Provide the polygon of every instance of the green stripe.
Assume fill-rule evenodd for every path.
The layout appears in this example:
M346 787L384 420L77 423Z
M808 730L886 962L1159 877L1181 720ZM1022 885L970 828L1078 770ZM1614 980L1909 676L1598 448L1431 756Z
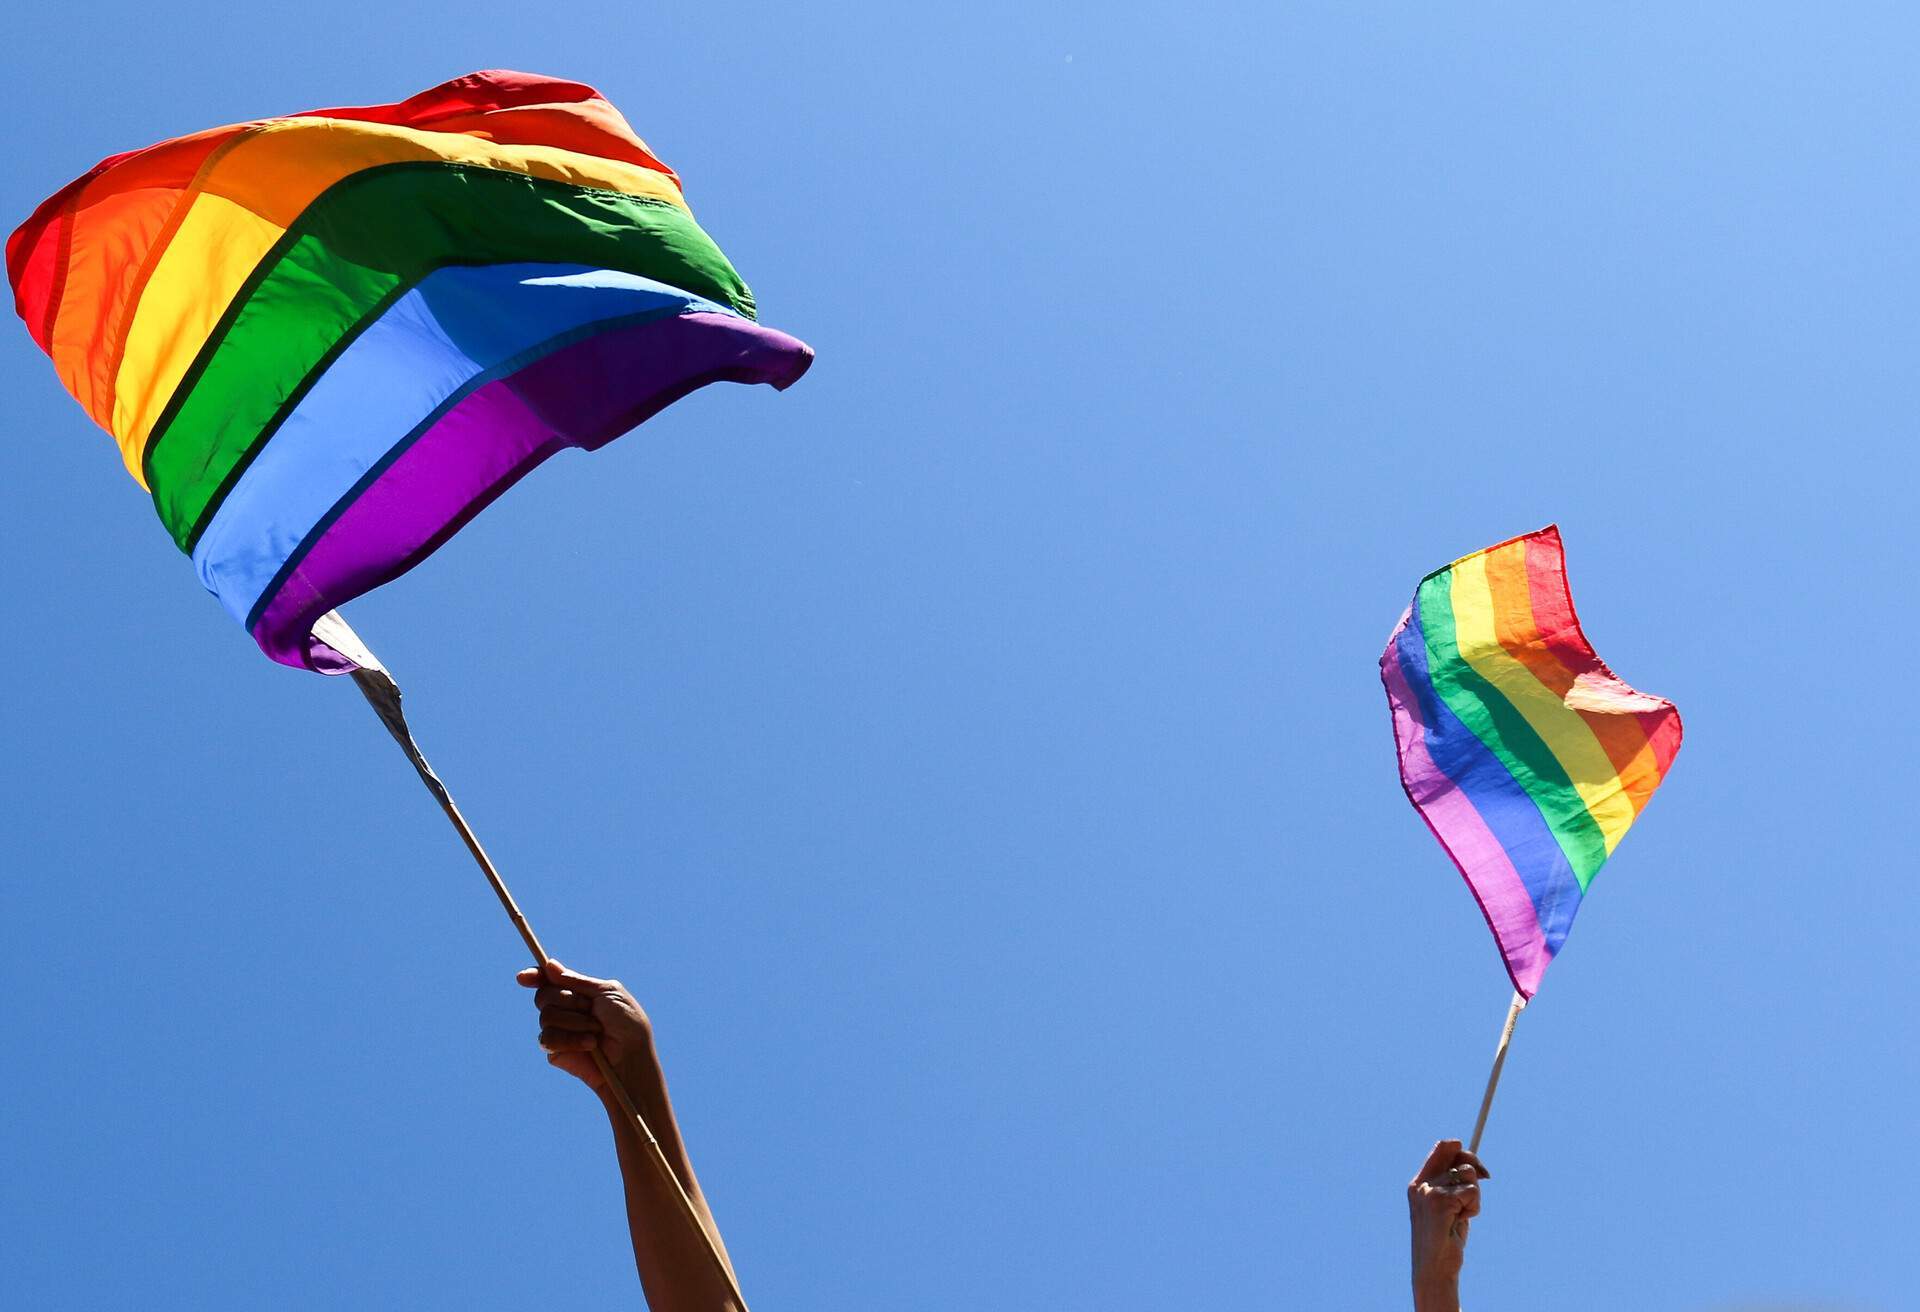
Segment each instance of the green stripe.
M256 452L338 353L389 303L437 267L520 262L572 263L621 270L687 290L753 316L752 296L719 249L684 210L669 203L471 165L429 162L389 165L361 171L331 187L307 207L241 287L180 382L149 439L143 463L159 516L182 550L189 550Z
M1469 665L1459 652L1451 600L1451 570L1430 576L1421 583L1418 596L1422 633L1428 648L1430 678L1435 689L1455 715L1495 754L1535 803L1566 856L1583 893L1607 858L1604 836L1557 757L1509 699Z

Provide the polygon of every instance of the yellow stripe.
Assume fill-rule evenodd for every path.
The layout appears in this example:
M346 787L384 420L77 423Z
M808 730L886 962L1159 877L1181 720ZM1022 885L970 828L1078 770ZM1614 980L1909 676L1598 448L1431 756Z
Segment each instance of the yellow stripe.
M1586 722L1507 651L1500 641L1484 552L1462 560L1453 567L1451 593L1459 650L1470 666L1511 701L1560 762L1599 829L1610 854L1633 822L1635 811L1612 762Z
M151 428L237 290L308 204L330 185L358 171L386 164L434 160L478 165L661 200L686 208L674 180L654 170L553 147L498 145L478 137L332 119L295 118L269 124L235 145L206 176L187 216L157 264L129 322L117 381L110 429L137 480Z
M112 431L129 472L145 487L142 465L145 443L154 417L160 413L230 297L232 292L209 298L205 288L237 288L259 262L260 254L280 238L285 230L220 196L204 194L196 196L167 254L187 249L195 253L191 259L162 257L138 302L134 332L129 334L128 359L139 353L140 368L130 368L124 361L115 388Z

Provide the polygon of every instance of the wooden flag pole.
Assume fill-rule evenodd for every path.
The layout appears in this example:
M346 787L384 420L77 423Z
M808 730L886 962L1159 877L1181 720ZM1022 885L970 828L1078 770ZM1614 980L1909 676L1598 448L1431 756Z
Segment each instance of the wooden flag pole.
M444 811L487 880L539 968L551 959L494 865L443 784L419 750L401 711L399 687L392 677L337 614L330 612L313 629L315 636L345 654L359 666L351 676ZM598 1047L591 1052L600 1076L645 1146L645 1154L664 1183L669 1183L687 1221L703 1241L704 1247L740 1312L748 1310L732 1268L698 1212L649 1125Z
M1486 1087L1468 1147L1469 1152L1477 1153L1513 1034L1520 1014L1527 1004L1527 1000L1516 991L1513 997L1501 1034Z

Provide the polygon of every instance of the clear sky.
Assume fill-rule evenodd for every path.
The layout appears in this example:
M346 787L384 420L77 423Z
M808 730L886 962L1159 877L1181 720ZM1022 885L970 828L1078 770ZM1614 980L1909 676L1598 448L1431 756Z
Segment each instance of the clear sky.
M1625 679L1680 704L1689 734L1667 785L1603 874L1517 1038L1484 1152L1494 1174L1468 1256L1471 1309L1890 1309L1913 1306L1912 758L1898 673L1913 648L1918 20L1909 7L1628 4L246 6L79 1L16 8L7 19L5 227L100 156L201 127L321 104L386 102L480 66L520 67L597 84L685 179L693 207L756 290L765 322L810 340L820 360L794 390L709 388L599 455L556 458L415 573L348 610L402 680L422 740L564 961L628 981L654 1014L691 1148L757 1309L1388 1309L1405 1301L1405 1180L1434 1138L1467 1131L1510 990L1479 912L1398 788L1375 658L1420 574L1464 552L1557 520L1589 636ZM351 684L272 666L200 588L117 460L17 324L0 334L0 551L12 676L0 685L0 912L13 964L0 1095L0 1305L23 1308L498 1308L638 1302L604 1123L588 1095L543 1064L511 928Z

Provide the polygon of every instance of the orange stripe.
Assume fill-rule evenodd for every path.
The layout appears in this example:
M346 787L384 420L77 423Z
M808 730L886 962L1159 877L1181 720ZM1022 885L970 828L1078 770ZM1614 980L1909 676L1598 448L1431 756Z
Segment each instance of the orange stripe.
M107 195L90 205L90 212L111 235L106 242L83 243L76 232L63 261L65 277L60 310L54 325L49 352L61 381L96 421L107 427L113 395L100 377L105 363L101 333L126 304L126 290L135 266L130 262L141 254L170 216L173 193L140 190Z

